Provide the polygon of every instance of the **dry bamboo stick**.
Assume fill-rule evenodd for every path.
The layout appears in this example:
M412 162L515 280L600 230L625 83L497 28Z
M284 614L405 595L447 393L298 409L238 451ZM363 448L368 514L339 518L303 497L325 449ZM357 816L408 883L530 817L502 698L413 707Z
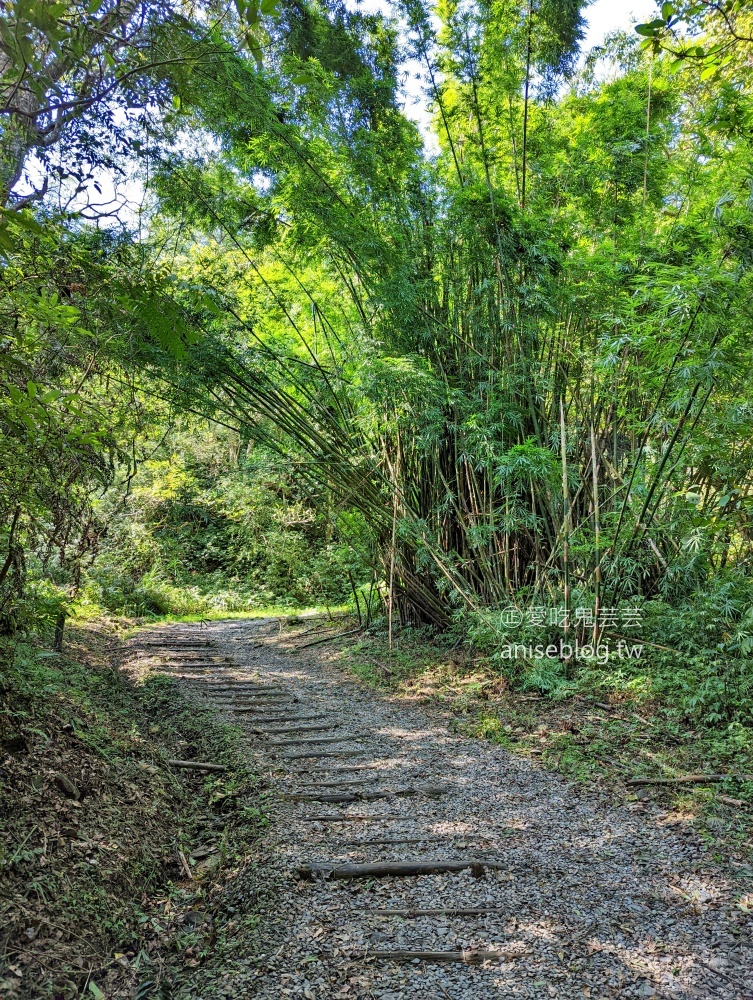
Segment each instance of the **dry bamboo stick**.
M601 562L600 539L600 511L598 485L598 468L594 428L592 423L590 429L592 469L592 480L594 519L595 579L595 595L593 637L594 646L598 643L599 635L599 623L601 592Z
M569 542L572 528L571 523L570 498L568 476L566 430L563 399L561 395L559 400L560 412L560 428L563 496L563 542L562 553L564 584L564 595L565 609L564 636L567 643L569 626L570 594ZM565 669L569 671L569 663L566 659Z

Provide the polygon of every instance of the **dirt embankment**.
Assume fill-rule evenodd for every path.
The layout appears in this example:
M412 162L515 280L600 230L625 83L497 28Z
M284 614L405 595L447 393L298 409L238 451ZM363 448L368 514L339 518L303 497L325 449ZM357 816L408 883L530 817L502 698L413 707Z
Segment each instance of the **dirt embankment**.
M257 787L239 751L237 729L217 722L213 712L189 704L173 680L141 677L128 647L110 631L90 628L68 631L62 657L24 643L6 647L0 669L0 991L10 998L130 997L140 982L140 996L154 995L167 966L176 961L189 966L212 944L214 915L224 879L254 838L263 820ZM209 774L167 766L169 757L213 759L229 769Z

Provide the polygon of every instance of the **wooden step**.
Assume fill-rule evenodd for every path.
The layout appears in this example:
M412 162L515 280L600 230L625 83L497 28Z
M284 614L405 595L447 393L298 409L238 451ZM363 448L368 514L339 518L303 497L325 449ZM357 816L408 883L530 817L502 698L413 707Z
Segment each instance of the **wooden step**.
M357 778L335 781L321 781L314 783L307 783L303 785L303 789L316 789L324 787L349 787L355 785L373 784L380 780L378 777L365 777L363 778Z
M264 701L253 702L249 701L245 702L243 706L233 709L240 714L253 714L264 710L268 710L270 706L281 707L287 704L298 704L298 699L294 698L279 698L275 699L268 699Z
M194 669L222 666L225 667L232 665L237 666L230 657L218 657L214 659L202 659L185 657L179 660L171 660L164 657L160 663L160 667L190 667Z
M475 859L470 860L410 861L362 863L316 862L296 867L296 873L300 879L311 879L317 876L334 879L362 879L392 877L404 877L456 873L469 870L477 877L482 876L486 868L497 869L506 867L504 863Z
M358 741L365 738L352 733L343 733L342 735L334 736L325 736L304 738L287 740L270 740L268 745L276 747L284 747L333 744L351 740Z
M288 696L292 693L284 689L258 688L253 690L247 690L243 693L249 698L262 699L283 696Z
M210 698L219 703L232 702L238 704L248 702L252 702L256 703L259 699L266 699L270 697L287 697L290 692L280 691L274 691L270 692L260 691L240 691L236 692L225 692L216 694L213 692L201 692L205 697Z
M412 844L433 843L438 842L447 843L454 839L450 837L434 836L427 836L425 837L409 838L405 839L399 838L376 838L368 840L348 840L340 842L341 846L355 847L362 846L389 845L401 845Z
M509 961L514 958L522 957L522 953L518 952L490 951L451 951L441 952L398 950L390 951L374 951L364 952L360 957L401 962L426 962L439 963L443 962L479 965L489 962Z
M313 774L320 774L325 775L357 772L373 770L377 770L376 764L354 764L352 765L336 765L332 766L326 765L319 767L313 767L309 769L308 773Z
M155 675L187 681L199 681L203 680L206 674L190 672L190 668L184 668L181 670L173 670L156 667L154 670Z
M287 794L282 797L306 801L316 801L334 803L344 803L360 801L367 801L399 797L408 797L423 794L421 786L404 786L393 789L385 789L376 791L329 793L325 792L308 794L304 793Z
M267 735L267 736L318 732L327 731L333 729L338 728L339 723L328 723L326 724L291 727L278 727L263 729L255 729L251 731L259 735Z
M210 648L215 644L209 641L202 641L182 642L171 640L173 641L150 641L143 644L151 648L158 648L163 649L169 652L173 649L177 651L197 649L197 650Z
M155 665L153 669L166 674L175 674L179 676L190 676L198 679L215 674L220 677L224 671L238 669L234 664L220 662L211 664L195 664L191 663L171 664L160 663Z
M299 818L302 822L338 823L365 822L412 822L419 817L411 815L395 814L355 815L351 814L322 814L324 815L303 816Z
M322 792L317 794L295 793L284 793L280 796L286 800L316 802L338 804L371 801L394 797L392 792L369 792L364 792Z
M283 715L255 717L253 720L254 723L269 723L286 721L311 721L326 718L327 715L317 714L311 715ZM255 730L246 730L249 732L255 732Z
M219 693L234 691L241 689L252 691L264 686L261 682L255 680L242 677L235 678L226 676L218 680L203 684L202 689Z
M510 908L490 907L448 908L420 908L393 909L381 908L367 909L358 912L374 916L399 916L403 917L436 916L471 916L502 913L507 913Z
M218 697L233 695L237 694L250 697L256 694L258 687L249 684L240 679L235 683L233 683L219 687L212 683L199 683L195 685L197 691L205 695L210 695Z

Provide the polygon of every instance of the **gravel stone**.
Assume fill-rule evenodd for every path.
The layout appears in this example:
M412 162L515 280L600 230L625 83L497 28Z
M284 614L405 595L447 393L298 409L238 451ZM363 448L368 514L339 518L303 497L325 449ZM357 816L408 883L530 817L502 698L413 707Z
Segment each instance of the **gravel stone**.
M227 904L261 916L258 933L229 974L234 996L276 1000L282 996L384 1000L473 1000L558 997L562 1000L623 997L719 1000L753 1000L753 915L737 904L741 889L682 820L650 803L616 804L597 787L577 786L528 759L452 732L439 710L373 691L328 662L319 648L294 654L281 637L277 619L170 626L159 630L159 638L208 637L216 653L233 657L230 665L217 664L216 677L262 681L299 699L274 715L318 714L361 738L346 745L366 756L284 759L264 736L253 734L253 716L225 707L217 709L248 732L246 747L252 767L278 793L292 795L314 782L377 777L363 789L395 791L424 784L431 793L341 804L274 798L270 825L257 857L234 879ZM471 872L355 882L295 879L296 866L313 863L470 859L501 864L477 879ZM368 957L371 951L497 951L504 957L484 965L407 963ZM373 909L463 908L493 906L498 912L468 916L384 916ZM197 699L218 698L208 690L209 675L184 681ZM367 844L368 839L444 837L415 844ZM340 824L309 821L320 815L370 818Z

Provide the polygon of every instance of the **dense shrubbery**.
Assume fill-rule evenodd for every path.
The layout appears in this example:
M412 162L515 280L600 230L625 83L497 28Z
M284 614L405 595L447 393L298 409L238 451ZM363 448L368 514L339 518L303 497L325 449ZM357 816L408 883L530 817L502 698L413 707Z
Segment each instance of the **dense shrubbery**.
M717 577L713 586L689 593L677 601L632 599L621 601L616 608L614 625L605 627L592 655L566 661L559 656L536 655L536 647L568 643L571 647L592 645L593 630L575 621L578 607L593 608L594 594L574 592L568 633L558 624L549 624L551 609L547 608L545 625L529 622L526 605L520 604L520 624L516 614L504 611L482 612L472 615L468 634L474 645L490 654L494 664L517 688L544 692L554 697L566 697L585 689L628 694L640 700L664 704L690 722L712 726L733 723L753 724L753 672L749 656L753 643L753 584L743 573L731 571ZM632 628L620 629L620 621L634 621ZM515 645L534 651L531 657L521 648L516 658Z
M697 45L679 62L661 51L665 21L646 29L653 56L640 49L640 34L612 36L577 72L585 4L439 5L404 3L405 25L330 4L295 6L256 18L251 36L231 10L205 31L206 6L167 2L142 22L143 4L114 6L134 32L120 54L129 66L127 94L101 57L103 10L62 3L51 13L34 1L9 5L10 22L42 55L32 66L9 33L0 84L9 101L0 140L0 251L4 254L0 334L0 628L17 628L24 615L24 574L43 616L71 601L134 615L245 610L275 603L341 602L376 569L396 624L447 626L469 614L473 635L490 646L515 637L493 623L505 603L640 604L646 619L641 663L499 663L524 682L555 691L575 685L579 671L677 697L690 713L711 721L747 712L753 496L751 127L750 64L745 38L704 5L686 10L688 36L720 37L729 54L706 65ZM105 140L114 140L148 190L138 231L86 225L66 194L71 184L90 190L92 164L115 171ZM398 104L403 41L430 70L438 152L431 160ZM93 66L110 79L112 100L139 111L120 125L106 101L83 99L50 131L60 93L91 87ZM56 196L24 204L15 188L26 158L36 150ZM140 60L146 41L171 55L150 69ZM39 109L30 116L12 103L26 86ZM51 58L75 36L79 63ZM54 170L48 148L70 139Z
M236 436L204 427L199 438L194 429L170 438L141 470L133 490L119 506L94 566L89 570L83 594L84 602L115 613L142 616L248 611L274 605L301 606L341 603L351 595L351 579L361 582L367 573L368 535L351 516L344 537L341 524L320 500L297 482L288 464L257 447L249 447L241 454Z

